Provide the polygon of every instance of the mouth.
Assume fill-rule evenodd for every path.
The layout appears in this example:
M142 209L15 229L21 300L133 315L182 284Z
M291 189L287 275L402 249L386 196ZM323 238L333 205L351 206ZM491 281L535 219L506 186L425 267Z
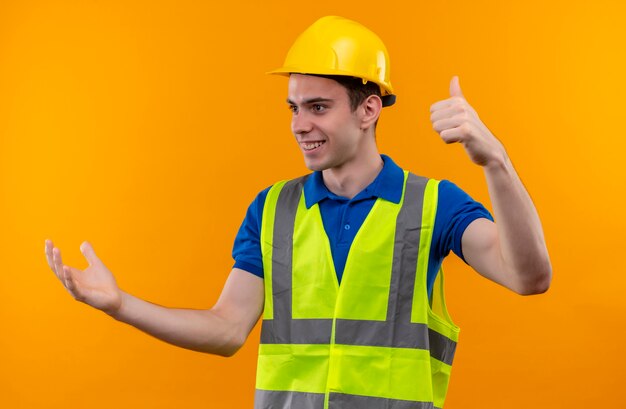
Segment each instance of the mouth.
M317 149L326 143L326 141L311 141L309 142L301 142L300 145L304 151L309 152L313 151Z

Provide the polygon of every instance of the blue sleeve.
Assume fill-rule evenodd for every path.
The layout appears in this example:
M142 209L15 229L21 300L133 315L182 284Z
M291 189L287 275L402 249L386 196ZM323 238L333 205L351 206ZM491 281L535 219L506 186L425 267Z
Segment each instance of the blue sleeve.
M477 202L457 186L451 182L443 179L439 184L439 196L431 250L431 258L442 259L446 257L451 250L464 261L465 261L462 251L462 237L465 230L470 223L479 218L484 218L493 221L493 217L489 212L481 203Z
M248 208L246 215L240 227L234 242L232 256L235 262L233 268L239 268L257 276L263 278L264 275L260 242L260 237L261 223L264 204L270 187L268 187L257 195L257 196Z
M463 256L461 239L466 228L471 222L479 218L485 218L493 221L493 217L483 205L473 199L466 193L450 181L442 180L438 186L438 203L428 265L427 286L430 297L435 279L443 261L451 250L467 263Z

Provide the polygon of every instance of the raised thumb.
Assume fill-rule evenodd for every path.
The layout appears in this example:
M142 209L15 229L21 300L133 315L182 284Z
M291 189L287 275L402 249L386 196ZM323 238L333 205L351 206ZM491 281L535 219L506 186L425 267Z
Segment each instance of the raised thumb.
M97 257L93 248L89 242L86 241L81 244L80 249L81 252L87 260L90 266L94 265L95 264L101 264L101 262L98 257Z
M450 96L453 97L455 96L464 97L463 92L462 94L461 88L459 82L459 77L457 76L453 76L450 83Z

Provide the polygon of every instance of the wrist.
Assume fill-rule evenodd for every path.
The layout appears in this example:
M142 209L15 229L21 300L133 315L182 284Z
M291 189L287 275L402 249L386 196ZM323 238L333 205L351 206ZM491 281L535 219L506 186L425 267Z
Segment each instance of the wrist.
M503 149L497 152L485 163L483 167L486 172L501 171L507 170L510 165L510 160L505 150Z
M115 320L124 322L125 310L128 305L128 302L130 298L130 295L119 289L119 302L115 305L110 308L102 311L108 315L115 319Z

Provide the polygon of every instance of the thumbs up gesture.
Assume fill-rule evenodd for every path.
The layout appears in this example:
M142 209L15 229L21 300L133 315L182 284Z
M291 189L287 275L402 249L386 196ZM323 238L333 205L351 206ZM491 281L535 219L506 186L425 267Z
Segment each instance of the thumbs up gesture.
M118 311L121 307L122 293L118 286L112 274L100 260L96 255L92 247L88 242L84 242L80 247L81 251L90 265L83 271L63 264L60 250L54 246L52 241L46 239L45 248L45 252L47 260L49 266L67 290L75 299L107 313L111 315Z
M434 129L440 136L445 143L461 143L473 162L481 166L488 166L502 161L506 154L503 146L482 122L475 111L466 100L461 90L458 77L454 76L450 83L450 98L434 103L430 109L431 114L430 118Z

